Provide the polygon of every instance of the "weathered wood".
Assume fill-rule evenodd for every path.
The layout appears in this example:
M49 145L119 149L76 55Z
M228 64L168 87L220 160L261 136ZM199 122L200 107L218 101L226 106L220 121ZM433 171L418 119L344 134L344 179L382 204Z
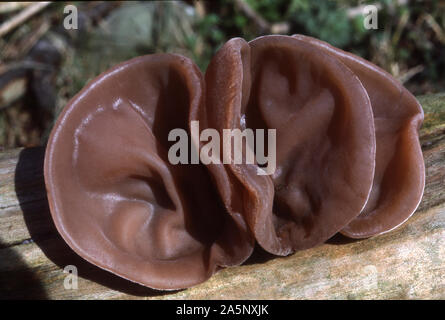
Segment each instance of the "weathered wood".
M155 298L180 299L309 299L392 299L396 298L445 299L445 94L420 97L426 114L424 127L421 132L421 140L426 167L426 188L420 207L410 220L401 227L385 235L359 241L349 240L338 235L324 245L283 258L272 257L258 248L245 265L222 270L208 281L191 289L173 292L160 292L137 285L106 272L86 262L75 254L64 242L57 233L50 217L42 173L44 148L20 149L0 153L0 298L102 299ZM77 265L79 276L78 290L66 290L63 285L64 277L63 268L68 265Z

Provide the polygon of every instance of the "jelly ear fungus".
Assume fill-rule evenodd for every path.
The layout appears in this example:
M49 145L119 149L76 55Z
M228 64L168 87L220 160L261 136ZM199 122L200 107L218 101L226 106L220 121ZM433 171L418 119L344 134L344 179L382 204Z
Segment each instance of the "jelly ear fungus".
M93 80L69 102L60 115L51 133L45 155L44 174L51 214L59 233L73 250L88 261L119 276L152 288L167 290L187 288L204 281L223 267L241 264L251 255L255 240L270 253L284 255L321 244L338 232L353 238L365 238L389 231L401 224L415 211L423 194L425 175L418 134L423 118L422 108L411 94L389 74L367 61L313 38L296 36L264 36L249 42L236 38L227 42L214 56L204 77L193 62L179 55L159 54L139 57L116 66ZM201 164L171 164L167 155L174 142L168 138L172 129L181 129L191 136L193 121L199 121L200 129L216 129L222 138L225 130L276 129L276 148L267 148L266 153L276 151L276 169L268 175L258 175L258 163L236 163L228 150L220 148L219 163ZM188 147L202 149L204 143L193 138Z
M414 96L388 73L370 62L350 53L343 51L317 39L300 35L295 35L296 38L306 42L327 53L341 61L351 69L360 79L369 95L374 116L376 135L376 166L370 198L366 206L359 216L341 231L344 235L354 238L364 238L388 232L405 222L415 211L419 204L423 194L425 182L425 168L418 133L424 117L422 108Z
M276 129L276 152L277 164L275 174L268 176L256 175L255 165L231 164L211 167L212 174L221 187L219 189L226 207L234 214L241 215L246 221L259 244L269 252L279 255L284 255L320 244L332 236L356 218L366 204L372 185L374 173L375 146L374 121L369 98L361 82L349 68L337 59L305 41L287 36L264 36L247 43L241 38L231 39L214 56L205 75L206 87L206 99L205 110L200 113L201 121L216 129Z
M49 139L45 157L45 180L52 217L59 232L73 250L91 263L129 280L157 289L177 289L189 287L204 281L220 268L241 263L252 253L253 239L241 222L228 215L213 186L206 168L202 165L171 165L167 158L168 147L174 142L167 141L168 133L173 127L188 130L189 111L204 103L202 74L190 60L177 55L160 54L140 57L118 65L92 81L70 101L58 119Z

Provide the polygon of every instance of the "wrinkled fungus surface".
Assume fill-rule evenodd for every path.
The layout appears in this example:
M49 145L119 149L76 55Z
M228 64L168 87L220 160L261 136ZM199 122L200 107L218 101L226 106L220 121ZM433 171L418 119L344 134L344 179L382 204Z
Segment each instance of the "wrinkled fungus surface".
M310 37L295 35L296 38L309 43L335 57L349 67L359 78L366 90L370 99L374 117L376 141L376 165L371 195L362 213L340 232L353 238L364 238L390 231L404 222L412 215L418 206L423 194L425 179L425 171L423 158L418 136L418 132L423 120L423 111L420 105L413 95L388 73L368 61L339 49L319 40Z
M220 267L242 263L251 253L253 244L242 220L228 215L211 182L210 175L203 165L171 165L167 158L169 144L168 131L174 128L187 128L189 109L203 103L203 86L202 75L190 60L176 55L162 54L141 57L128 61L103 74L88 85L69 103L55 125L46 151L45 174L51 211L57 228L67 243L80 255L89 261L120 276L153 288L172 289L188 287L205 280Z
M387 232L404 222L417 208L424 189L424 164L417 134L423 119L422 109L414 97L389 74L367 61L310 37L296 36L264 36L249 42L236 38L229 41L215 54L204 76L190 59L175 54L158 54L139 57L118 65L92 81L70 101L57 120L49 139L45 157L45 180L52 217L59 232L71 248L88 261L122 277L149 287L168 290L189 287L204 281L221 268L241 264L249 257L256 242L273 254L284 255L321 244L339 231L352 238L363 238ZM258 175L258 163L172 164L168 158L168 150L175 142L168 139L170 130L179 128L190 134L192 121L199 121L200 129L215 129L222 134L224 129L276 129L276 169L271 175ZM219 155L223 159L225 150L221 148Z
M373 181L375 150L374 124L370 102L366 91L356 76L338 60L304 41L282 36L260 37L249 43L241 39L232 39L215 56L206 73L207 97L205 105L209 126L218 128L245 127L257 129L262 128L273 128L277 130L277 168L272 176L258 176L254 169L244 165L226 165L222 170L229 171L235 183L241 185L242 201L239 210L248 223L260 245L271 253L285 255L297 250L311 247L327 240L358 215L366 203Z

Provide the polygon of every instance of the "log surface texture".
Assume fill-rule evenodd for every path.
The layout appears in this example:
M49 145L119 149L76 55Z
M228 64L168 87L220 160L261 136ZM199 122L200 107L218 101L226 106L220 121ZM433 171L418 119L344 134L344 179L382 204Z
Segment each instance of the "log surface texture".
M120 278L88 263L74 253L59 236L50 217L43 178L43 166L44 148L18 149L0 152L0 298L81 299L316 299L445 299L445 93L419 97L425 112L425 120L421 133L421 141L426 168L426 186L424 196L416 213L401 227L384 235L360 241L353 241L337 235L324 245L285 257L273 257L257 248L251 258L243 265L222 270L206 282L191 289L169 292L152 290ZM63 286L67 274L62 271L66 265L75 265L79 271L78 288L69 290Z

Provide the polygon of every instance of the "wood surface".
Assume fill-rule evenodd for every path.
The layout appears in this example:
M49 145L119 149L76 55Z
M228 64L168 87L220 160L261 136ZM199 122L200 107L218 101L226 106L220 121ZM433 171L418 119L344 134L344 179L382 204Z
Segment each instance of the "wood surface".
M169 292L156 291L130 282L93 266L75 254L59 236L50 217L43 180L43 166L44 148L18 149L0 152L0 298L75 299L310 299L445 299L445 93L418 97L425 110L425 121L421 133L421 141L426 167L426 184L424 197L416 213L402 226L388 234L364 240L356 241L337 235L322 246L299 252L288 257L274 257L257 248L251 258L243 265L222 270L206 282L191 289ZM62 271L67 264L77 266L79 276L77 289L65 290L64 283L67 274Z

